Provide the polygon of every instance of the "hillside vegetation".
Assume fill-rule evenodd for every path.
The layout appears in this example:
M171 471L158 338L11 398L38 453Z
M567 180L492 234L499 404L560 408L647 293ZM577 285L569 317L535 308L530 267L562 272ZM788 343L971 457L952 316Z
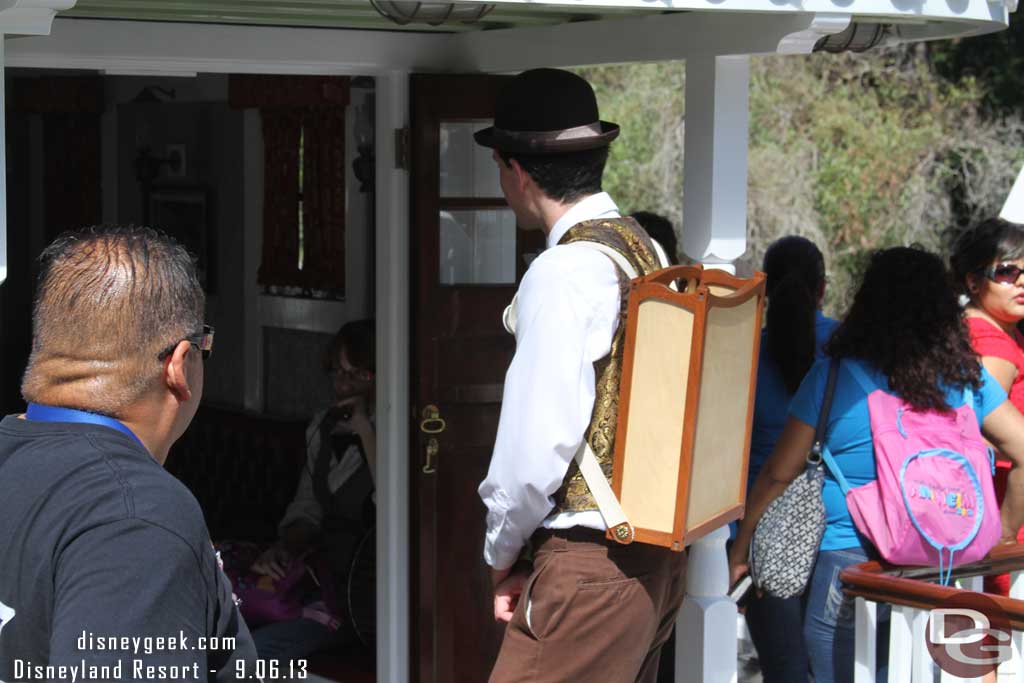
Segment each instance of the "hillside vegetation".
M828 312L839 313L849 301L867 251L891 245L917 243L942 252L951 234L979 218L997 213L1024 161L1024 43L1018 21L1011 31L988 38L877 50L865 54L755 57L751 59L748 248L740 270L759 264L766 244L787 233L810 236L825 251L829 272ZM605 185L625 211L650 210L668 215L682 233L685 66L681 62L585 68L580 70L595 86L603 118L622 124L623 133L613 147Z

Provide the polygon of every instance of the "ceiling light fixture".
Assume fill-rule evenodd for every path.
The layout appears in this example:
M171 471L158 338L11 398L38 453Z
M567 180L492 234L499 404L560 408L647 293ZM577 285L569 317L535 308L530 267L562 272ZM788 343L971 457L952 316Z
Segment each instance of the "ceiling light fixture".
M473 23L480 20L494 8L494 4L429 2L421 2L413 0L370 0L371 4L381 15L399 25L414 23L426 24L437 26L447 23Z
M814 47L814 51L823 51L832 53L851 52L864 52L885 42L892 32L892 26L888 24L853 22L843 31L821 38Z

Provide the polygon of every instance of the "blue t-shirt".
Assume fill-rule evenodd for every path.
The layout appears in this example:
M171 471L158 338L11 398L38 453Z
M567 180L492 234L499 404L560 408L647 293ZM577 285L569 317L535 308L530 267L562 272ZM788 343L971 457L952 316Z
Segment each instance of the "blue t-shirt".
M828 422L825 441L838 467L853 488L877 479L870 424L867 394L850 372L845 369L848 364L857 363L878 388L891 392L886 375L862 361L846 357L841 363ZM837 482L826 469L823 496L828 524L821 545L821 550L837 550L862 546L848 510L844 496ZM790 404L790 415L812 427L816 426L828 376L830 360L824 359L817 362L808 373ZM974 409L980 424L989 413L1007 400L1007 393L990 374L982 367L981 390L974 393ZM954 409L964 405L963 391L959 390L946 390L946 403Z
M751 437L748 480L748 492L764 464L770 456L785 424L792 395L788 392L781 372L778 366L768 353L765 337L766 332L762 332L757 378L757 387ZM815 326L816 348L816 359L824 357L822 347L838 325L838 321L824 316L820 311L816 311Z

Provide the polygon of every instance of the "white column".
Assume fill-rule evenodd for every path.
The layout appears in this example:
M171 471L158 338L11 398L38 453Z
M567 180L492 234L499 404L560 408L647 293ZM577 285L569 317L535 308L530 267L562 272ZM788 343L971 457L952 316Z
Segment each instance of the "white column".
M243 347L245 375L243 404L247 410L262 412L264 408L264 382L263 327L260 315L260 289L258 277L262 251L264 178L264 149L262 133L262 118L258 109L253 108L242 111L243 134L243 223L246 227L243 233L243 321L245 342Z
M409 126L408 72L390 71L378 76L376 83L376 288L378 381L377 404L378 473L377 490L377 680L381 683L403 683L409 680L410 659L409 650L410 601L409 596L409 478L410 332L408 303L410 290L409 247L409 172L395 168L395 130Z
M1000 213L1000 217L1008 221L1019 223L1024 223L1024 168L1022 168Z
M732 261L742 255L746 247L747 163L749 110L748 105L749 62L747 56L691 58L686 63L686 114L684 144L684 211L682 240L684 253L708 266L733 271ZM677 622L676 657L676 680L689 683L735 681L737 677L737 608L727 596L729 581L725 544L729 531L723 527L689 547L687 595Z
M693 259L709 265L728 265L746 250L746 232L749 110L748 105L749 59L745 56L691 58L687 60L685 102L683 249Z
M7 0L0 3L0 285L7 279L7 262L6 147L6 119L5 82L5 41L7 35L49 35L53 19L57 11L72 8L77 0Z
M6 188L6 117L4 51L5 36L0 32L0 285L6 280L7 272L7 210L6 199L7 195Z
M721 527L688 548L687 594L677 619L675 677L679 683L734 683L737 679L737 607L726 595L729 587L725 544L729 536L727 527Z

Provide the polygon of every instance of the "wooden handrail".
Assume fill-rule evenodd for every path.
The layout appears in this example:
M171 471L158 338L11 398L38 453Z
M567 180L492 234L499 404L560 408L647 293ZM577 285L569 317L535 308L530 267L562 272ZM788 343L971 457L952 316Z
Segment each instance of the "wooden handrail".
M964 591L951 587L927 582L938 580L938 569L931 567L897 567L878 561L869 561L847 568L840 573L844 591L847 595L868 600L929 610L939 606L942 602ZM952 575L955 579L991 575L1024 570L1024 545L1014 544L996 546L985 559L955 568ZM1000 607L1014 630L1024 630L1024 601L996 595L985 595Z

